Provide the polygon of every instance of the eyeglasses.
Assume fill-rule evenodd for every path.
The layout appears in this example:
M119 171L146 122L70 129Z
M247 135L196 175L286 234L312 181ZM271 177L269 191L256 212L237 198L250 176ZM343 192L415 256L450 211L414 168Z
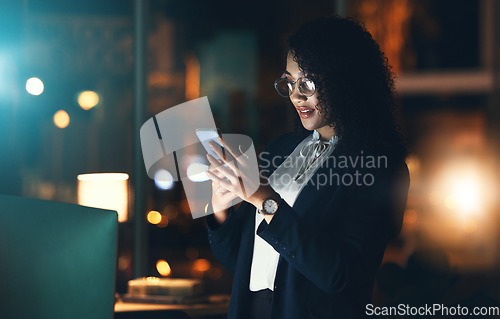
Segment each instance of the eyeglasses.
M289 82L286 78L284 73L281 78L277 79L274 83L274 87L279 94L284 97L289 97L293 93L296 83L300 93L306 97L312 96L315 92L315 86L314 82L306 77L301 77L295 81Z

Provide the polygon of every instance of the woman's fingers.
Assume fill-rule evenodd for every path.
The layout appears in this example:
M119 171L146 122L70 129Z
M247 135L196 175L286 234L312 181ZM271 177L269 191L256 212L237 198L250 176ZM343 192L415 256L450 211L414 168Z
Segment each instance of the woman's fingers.
M223 194L222 193L222 197L225 201L229 201L234 199L238 197L238 195L237 194L233 192L228 191Z
M223 140L220 137L219 140L222 144L225 149L227 149L234 159L241 165L245 165L246 163L241 159L241 155L242 155L248 158L241 149L241 145L239 145L239 150L241 154L238 154L233 148L233 147L228 144Z
M212 164L209 167L209 168L211 171L218 170L222 165L221 163L210 154L207 154L207 157L208 161Z
M207 158L211 164L207 172L207 176L214 182L212 187L216 187L217 196L222 199L229 200L239 197L245 200L246 196L243 189L243 178L241 173L237 166L237 160L228 160L224 155L219 145L209 141L210 148L211 147L220 159L220 161L210 154L207 154ZM236 152L231 147L227 147L228 155L227 157L235 159ZM242 156L246 156L242 151ZM228 144L224 144L226 148ZM242 165L244 168L246 165ZM219 174L215 173L219 171Z
M224 155L218 147L215 147L215 143L213 142L209 142L210 147L211 147L221 160L232 170L234 175L239 175L238 172L239 171L237 167L235 165L235 160L234 162L231 160L227 160Z
M220 172L218 168L222 165L221 164L217 162L217 161L214 157L209 154L207 154L207 158L211 164L208 169L210 171L218 176L218 177L223 178L224 178L224 174L221 172Z
M224 173L220 172L217 168L214 168L210 166L208 170L206 171L209 171L213 173L220 178L224 179L225 176Z
M245 196L241 187L241 180L239 179L238 178L236 183L226 180L217 176L213 173L207 170L206 172L208 177L214 182L212 187L214 187L214 183L217 185L216 188L219 189L219 184L221 189L222 188L226 189L231 193L233 193L236 197L240 197L245 200Z
M225 188L225 187L218 185L220 186L214 187L212 188L215 189L217 194L223 198L224 198L226 194L230 192L230 191Z
M208 176L212 181L219 182L221 186L222 186L229 190L232 190L232 184L229 182L221 178L220 178L213 173L207 170L206 172Z
M210 165L208 170L206 171L216 175L219 178L227 181L226 175L217 169L218 168L220 167L220 163L219 163L209 154L208 153L207 157L211 163L216 163ZM222 194L226 194L228 191L224 186L217 182L218 181L212 180L212 185L213 189L217 189L217 191L220 195ZM217 165L217 168L214 166Z
M229 167L224 166L221 162L216 160L212 155L208 154L207 153L207 157L211 163L216 163L218 164L217 169L218 170L224 174L230 181L234 183L237 182L238 178L238 177L234 175L233 171L228 168Z

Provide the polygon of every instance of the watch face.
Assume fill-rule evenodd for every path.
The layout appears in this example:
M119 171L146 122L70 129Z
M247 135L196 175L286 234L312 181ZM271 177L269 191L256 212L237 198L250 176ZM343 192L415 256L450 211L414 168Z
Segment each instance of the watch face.
M268 214L273 214L277 211L278 207L278 203L275 200L269 199L263 203L263 210Z

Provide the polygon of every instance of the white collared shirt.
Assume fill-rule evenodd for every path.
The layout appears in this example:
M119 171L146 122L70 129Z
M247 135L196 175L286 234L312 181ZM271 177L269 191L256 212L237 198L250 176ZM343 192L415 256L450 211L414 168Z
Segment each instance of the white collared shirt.
M332 152L338 139L335 135L327 142L319 140L319 134L315 129L313 133L306 137L283 162L273 173L269 178L270 186L285 200L288 205L292 207L298 195L317 169ZM254 246L250 277L250 283L249 287L250 291L258 291L267 288L274 291L274 283L280 255L269 243L256 234L259 225L264 220L264 216L258 213L256 207L255 219ZM307 165L318 152L321 147L324 151L318 156L315 162L304 171Z

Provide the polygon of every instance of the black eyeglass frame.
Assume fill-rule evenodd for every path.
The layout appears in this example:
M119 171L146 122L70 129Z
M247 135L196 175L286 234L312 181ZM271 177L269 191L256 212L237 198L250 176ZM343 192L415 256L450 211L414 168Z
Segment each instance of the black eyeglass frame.
M300 86L298 86L298 91L299 89L300 94L306 97L311 97L316 91L316 86L314 82L312 80L305 76L299 78L295 81L288 82L285 77L281 77L275 80L274 85L275 89L280 96L284 97L288 97L292 94L295 89L296 83L297 83L302 79L304 79L311 82L314 87L314 91L310 94L306 94L302 91ZM281 81L279 80L284 80L288 83L292 85L292 89L288 95L285 95L281 94L278 88L278 81Z

